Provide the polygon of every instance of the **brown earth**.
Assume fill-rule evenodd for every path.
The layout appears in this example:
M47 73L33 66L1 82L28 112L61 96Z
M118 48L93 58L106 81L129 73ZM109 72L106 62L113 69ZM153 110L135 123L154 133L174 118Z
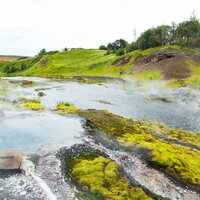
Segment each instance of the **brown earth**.
M40 66L40 67L44 67L47 66L47 65L49 61L49 59L47 58L42 60L41 59Z
M35 82L26 80L22 82L22 86L29 86L33 84Z
M191 76L191 72L192 73L187 64L187 61L190 60L200 65L200 55L199 55L192 53L186 53L173 49L168 49L166 50L162 50L156 51L147 56L141 56L137 57L133 63L134 67L132 73L139 72L149 71L155 69L159 69L162 73L164 75L164 79L183 79Z
M129 64L129 62L132 57L133 56L125 56L127 57L123 57L115 60L112 64L113 65L123 66L127 64L128 62Z

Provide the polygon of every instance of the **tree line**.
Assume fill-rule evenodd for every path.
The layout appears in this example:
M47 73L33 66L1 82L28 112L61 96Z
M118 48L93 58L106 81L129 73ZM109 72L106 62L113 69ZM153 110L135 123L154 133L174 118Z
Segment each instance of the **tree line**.
M140 49L141 50L143 50L154 47L170 45L178 45L193 48L200 48L200 22L194 15L187 20L182 22L177 25L174 22L170 25L163 25L147 29L147 30L142 33L141 34L136 41L129 43L123 39L119 39L112 43L108 43L108 46L102 45L98 48L102 50L107 50L107 54L115 53L117 55L122 55L129 52Z

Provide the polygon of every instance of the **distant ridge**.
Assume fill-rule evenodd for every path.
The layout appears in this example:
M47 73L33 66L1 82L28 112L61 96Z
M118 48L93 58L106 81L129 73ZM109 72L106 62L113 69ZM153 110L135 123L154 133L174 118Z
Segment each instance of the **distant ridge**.
M0 55L0 61L5 61L14 60L18 60L20 58L30 58L28 56L24 56L12 55Z

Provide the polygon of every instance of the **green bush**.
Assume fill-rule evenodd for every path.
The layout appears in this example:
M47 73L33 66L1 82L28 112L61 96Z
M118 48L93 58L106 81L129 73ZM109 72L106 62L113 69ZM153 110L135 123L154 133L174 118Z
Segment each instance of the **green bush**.
M117 50L116 51L116 55L119 56L124 55L125 54L125 50L121 48Z
M105 45L101 45L99 48L99 50L107 50L107 47Z

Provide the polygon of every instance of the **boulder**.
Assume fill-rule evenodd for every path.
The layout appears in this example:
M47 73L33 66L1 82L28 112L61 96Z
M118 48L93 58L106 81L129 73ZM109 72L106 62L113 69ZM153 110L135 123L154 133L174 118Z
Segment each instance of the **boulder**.
M44 92L39 92L38 95L40 97L42 97L46 95Z
M19 169L21 165L23 157L24 156L20 153L14 152L0 152L0 170L12 170Z

